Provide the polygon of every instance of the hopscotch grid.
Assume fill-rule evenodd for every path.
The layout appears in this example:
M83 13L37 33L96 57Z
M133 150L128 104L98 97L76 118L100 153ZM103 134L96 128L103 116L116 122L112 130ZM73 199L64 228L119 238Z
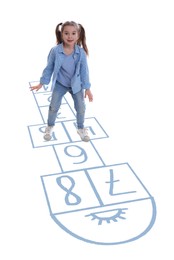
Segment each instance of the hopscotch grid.
M53 145L53 147L56 157L58 161L58 163L62 171L62 173L65 173L65 171L60 163L60 160L56 151L55 147L59 145L54 144L56 145ZM95 167L97 168L105 166L105 164L102 159L97 150L95 148L96 153L98 157L98 158L102 164L103 165L99 165ZM92 169L88 166L86 167L82 166L84 167L80 168L80 170L88 169ZM79 141L77 142L72 142L75 143L79 143ZM88 142L91 143L92 145L92 142Z
M64 121L62 121L62 125L67 136L69 140L69 142L73 142L71 137L66 127L65 126Z
M38 102L36 98L36 96L34 92L32 92L33 95L37 106L42 120L43 124L45 124L46 123L43 116L40 108Z
M63 172L59 172L50 174L43 175L40 177L48 177L62 174L66 174L80 172L83 170L92 170L99 169L105 167L105 165L101 166L99 166L84 168L72 170L68 170ZM129 164L126 162L121 163L108 165L107 164L108 169L110 167L120 166L127 165Z
M102 208L103 208L116 205L123 204L131 203L140 201L149 200L152 198L146 197L144 198L142 198L131 200L120 202L106 204L97 206L83 208L72 210L62 212L58 213L58 212L55 213L51 212L51 214L55 216L58 215L63 215L67 213L72 213L80 211L84 211L93 209Z
M127 164L128 166L136 178L141 184L146 191L149 195L151 197L153 197L147 189L138 176L134 171L130 165L129 164L128 162Z
M57 160L60 168L63 173L63 168L58 156L58 155L55 149L55 146L53 144L52 148L53 146L53 150Z
M56 134L53 133L53 140L48 141L44 141L46 145L36 145L39 140L35 142L35 141L31 133L35 133L37 139L37 134L36 130L38 130L42 133L42 128L47 125L42 114L41 108L49 107L49 98L46 100L47 104L43 105L39 105L39 102L43 103L46 99L42 97L38 97L38 95L50 95L50 98L52 93L49 89L49 85L43 85L44 91L32 92L35 101L42 119L43 124L37 124L28 126L28 129L31 142L33 148L43 148L51 146L60 170L60 172L55 173L47 174L40 176L46 200L49 211L51 216L56 223L66 231L67 231L66 227L61 224L56 218L55 216L76 212L102 208L102 209L111 206L146 200L151 200L152 206L152 216L148 226L144 231L137 236L129 238L128 240L108 242L107 240L104 242L95 241L84 238L70 232L69 233L75 237L81 240L92 243L98 244L109 245L113 245L120 244L128 242L133 241L145 235L152 227L155 221L156 217L156 204L154 199L130 166L127 162L120 163L108 165L107 166L97 150L95 146L95 140L109 138L109 136L99 122L95 117L86 117L85 120L89 119L89 125L86 127L91 129L91 133L95 137L91 137L89 143L91 146L89 150L79 145L74 146L80 149L81 153L84 157L84 160L77 162L72 162L70 167L75 165L78 169L66 170L70 166L66 163L64 166L61 162L61 156L65 156L77 157L76 155L70 154L66 152L66 148L74 144L81 143L83 142L78 140L73 140L73 132L72 137L68 130L68 122L73 123L75 119L70 119L62 120L67 116L60 118L57 116L60 121L56 122L56 125L59 124L61 125L64 131L65 135L63 133L61 138L64 138L64 142L60 142L56 137ZM52 195L52 188L47 191L46 185L49 177L54 176L62 176L66 174L74 175L75 174L74 178L76 177L78 172L82 172L86 174L85 175L90 185L99 204L100 205L92 206L86 205L86 207L78 208L64 211L60 212L53 213L52 208L52 202L50 198L49 191ZM108 203L107 199L104 204L105 197L101 198L102 193L97 191L97 186L95 186L95 182L93 182L92 177L90 170L97 170L118 166L122 166L127 165L131 173L132 173L146 193L141 197L135 199L131 198L130 199L125 197L120 201ZM73 114L76 119L76 117L75 110L71 106L64 95L61 105L68 105L69 109ZM93 165L93 160L92 154L94 158L98 160L97 166L90 166L84 167L84 162L88 161L88 165L89 164ZM134 190L131 192L118 192L113 195L122 196L126 195L129 193L135 193L138 191ZM111 187L117 180L112 179L112 175L110 175L111 181ZM64 145L64 149L55 150L57 147L63 145ZM28 85L32 86L32 83L35 83L40 81L30 81ZM32 127L39 127L35 130L31 130ZM73 127L70 123L70 129ZM78 168L75 164L80 165ZM70 189L65 187L67 191ZM98 136L99 137L95 136L97 132ZM96 127L95 123L96 121L97 127ZM65 141L67 137L68 141ZM66 204L66 200L63 202ZM91 157L88 158L89 154ZM92 124L90 121L92 119ZM63 188L60 186L61 190ZM74 126L76 127L75 122ZM110 195L112 196L112 192Z
M61 124L65 132L68 139L68 141L67 142L63 142L57 141L57 143L55 139L51 139L50 141L43 141L45 142L45 146L44 144L38 145L36 146L34 143L31 132L31 128L34 127L40 127L45 126L46 128L46 124L39 124L29 125L28 127L30 135L30 137L33 149L34 148L39 148L47 146L52 146L53 144L51 142L55 141L54 145L58 145L71 143L75 143L79 142L79 140L75 140L73 141L69 133L67 127L66 129L65 123L70 122L75 122L75 120L73 119L66 119L68 120L59 121L54 124L57 125ZM106 132L101 126L97 119L94 117L88 117L85 119L92 119L97 122L97 123L101 128L105 136L101 137L91 137L91 139L90 141L94 147L94 143L93 145L92 140L96 140L108 138L108 134ZM96 149L94 150L98 153Z
M99 157L103 164L103 166L107 166L106 165L104 161L96 149L93 142L91 140L90 142L93 147L95 151Z
M87 169L83 171L85 171L85 174L90 184L97 199L101 207L102 206L104 205L104 204L101 198L101 197L97 191L97 190L90 176L90 174L89 174Z
M31 143L33 148L35 148L34 145L33 140L30 129L29 127L31 126L27 126L30 138Z
M45 185L44 181L41 175L41 180L44 192L47 204L50 214L52 214L51 206L48 196Z
M96 119L95 120L105 134L107 136L104 138L109 138L109 136L99 122L95 117L89 117L90 118ZM88 117L86 118L87 120L88 118Z

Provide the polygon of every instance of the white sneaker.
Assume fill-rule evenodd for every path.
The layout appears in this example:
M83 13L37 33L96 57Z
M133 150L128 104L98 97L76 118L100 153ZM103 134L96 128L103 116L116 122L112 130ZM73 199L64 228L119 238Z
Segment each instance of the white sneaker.
M50 141L52 137L53 126L47 126L45 130L44 138L46 141Z
M82 128L84 129L78 129L77 132L80 136L82 141L88 142L90 139L90 137L89 137L87 128Z

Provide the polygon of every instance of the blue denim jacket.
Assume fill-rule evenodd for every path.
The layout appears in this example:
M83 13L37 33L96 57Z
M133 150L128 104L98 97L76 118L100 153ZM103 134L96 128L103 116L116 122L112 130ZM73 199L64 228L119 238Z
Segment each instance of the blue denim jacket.
M84 50L84 49L77 45L75 45L74 58L76 61L76 67L74 75L71 81L71 84L72 90L74 94L78 92L82 89L89 89L91 85L89 81L89 73L86 54ZM47 65L43 71L42 75L40 79L40 83L44 85L48 85L52 79L52 85L51 90L53 90L55 85L58 73L62 64L64 60L65 56L63 49L63 43L62 43L53 47L50 51L47 61Z

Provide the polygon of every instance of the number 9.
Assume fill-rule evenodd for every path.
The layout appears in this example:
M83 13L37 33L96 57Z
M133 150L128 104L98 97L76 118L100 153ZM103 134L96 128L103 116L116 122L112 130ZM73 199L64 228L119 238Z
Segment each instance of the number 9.
M66 146L64 150L64 151L67 156L73 157L77 157L82 158L81 161L77 162L74 162L74 164L78 164L83 163L87 160L87 155L84 149L76 145L68 145L70 146ZM77 151L79 150L79 153L78 154L74 154L71 152L75 150L73 149L76 148L78 149L74 149ZM72 153L69 153L69 150L73 150L71 151L70 152Z

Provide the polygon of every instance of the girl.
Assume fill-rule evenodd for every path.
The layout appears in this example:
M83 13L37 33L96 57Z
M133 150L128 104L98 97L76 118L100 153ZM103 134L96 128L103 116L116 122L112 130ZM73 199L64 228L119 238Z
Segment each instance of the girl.
M52 133L55 122L61 103L63 96L68 92L70 93L73 99L74 103L74 107L76 111L77 127L77 132L80 136L82 141L89 141L90 139L86 128L84 128L85 109L86 109L85 102L84 98L88 97L90 103L93 101L93 97L92 93L90 89L91 85L89 81L89 74L87 61L88 49L86 44L86 40L85 31L82 25L76 23L72 21L68 22L57 24L55 32L56 33L57 45L52 48L48 56L47 65L43 71L39 84L35 86L30 87L30 89L38 91L44 84L48 85L52 77L52 96L49 108L48 115L47 126L44 135L44 139L48 141L52 138Z

